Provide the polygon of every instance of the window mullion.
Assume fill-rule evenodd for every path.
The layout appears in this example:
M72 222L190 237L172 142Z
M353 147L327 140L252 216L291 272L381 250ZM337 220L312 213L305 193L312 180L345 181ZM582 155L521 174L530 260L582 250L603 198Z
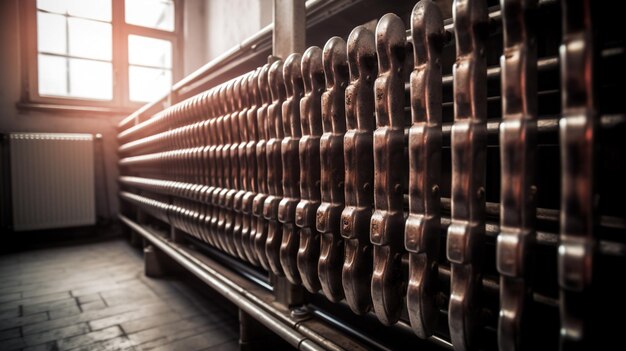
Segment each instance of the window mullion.
M69 30L70 32L69 23L69 15L67 12L64 14L65 24L65 53L67 57L65 58L66 74L66 93L68 96L71 95L71 91L70 66L69 54L70 56L70 39Z
M114 1L112 3L112 23L114 36L113 39L113 56L114 84L114 99L116 103L122 106L129 106L128 93L128 75L127 70L128 62L128 52L126 36L126 29L124 25L124 1Z

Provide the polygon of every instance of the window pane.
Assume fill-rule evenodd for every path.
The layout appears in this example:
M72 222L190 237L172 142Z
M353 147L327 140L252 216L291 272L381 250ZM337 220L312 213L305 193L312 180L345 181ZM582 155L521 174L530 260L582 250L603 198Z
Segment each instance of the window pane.
M172 0L126 0L125 5L125 14L126 22L131 24L153 28L170 31L174 31L174 6Z
M111 4L111 0L37 0L37 7L43 10L56 13L64 14L68 13L69 15L111 22L111 13L112 9Z
M37 26L38 32L38 51L61 54L66 54L66 28L65 17L60 15L56 15L38 12Z
M74 97L90 98L108 100L112 100L112 64L110 63L79 59L70 59L69 65L70 67L70 95Z
M129 66L129 84L130 100L140 102L147 102L156 100L166 95L170 90L172 82L172 77L171 70L140 67L134 66Z
M70 55L88 58L111 60L112 54L112 35L111 24L74 18L69 18L69 51Z
M40 95L47 95L66 96L68 95L67 88L67 58L39 54L38 57L38 87Z
M128 48L129 52L129 63L137 65L152 66L162 68L172 68L172 45L170 41L134 35L130 35Z
M112 100L112 67L111 63L79 59L66 58L41 54L38 56L39 80L39 94L51 96L70 97L87 98L107 100Z

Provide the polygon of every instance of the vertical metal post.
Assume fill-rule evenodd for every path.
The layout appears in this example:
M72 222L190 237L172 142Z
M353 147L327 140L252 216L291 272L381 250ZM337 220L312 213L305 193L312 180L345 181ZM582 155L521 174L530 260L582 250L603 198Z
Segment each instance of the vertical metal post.
M240 351L250 351L255 349L263 349L264 346L267 346L267 342L271 335L267 328L266 328L255 319L239 308L240 337L239 341Z
M305 2L300 0L274 0L273 13L274 28L273 35L273 55L285 59L292 53L300 53L304 52L305 46L306 15L305 10ZM304 299L304 294L302 288L292 284L284 277L274 276L272 280L275 290L275 297L279 302L289 306L300 305Z
M302 53L305 48L305 33L306 27L305 23L306 19L305 6L305 2L300 0L274 0L273 17L274 24L273 39L273 55L284 59L290 54L295 52Z

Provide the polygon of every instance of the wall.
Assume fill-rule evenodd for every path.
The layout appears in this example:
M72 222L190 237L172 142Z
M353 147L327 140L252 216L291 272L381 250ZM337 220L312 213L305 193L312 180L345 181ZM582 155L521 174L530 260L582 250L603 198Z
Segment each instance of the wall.
M188 0L184 2L185 21L184 24L184 39L185 43L184 50L184 76L188 75L207 62L206 55L206 22L205 0Z
M92 115L88 113L81 113L72 115L37 111L20 111L15 107L20 98L20 75L21 65L24 60L20 60L20 36L18 4L19 0L0 0L0 133L15 132L54 132L103 134L102 144L96 144L96 207L98 216L102 218L114 217L118 210L117 189L117 157L116 124L125 116L116 116ZM185 47L185 75L206 62L204 45L205 35L204 0L185 1L186 14Z
M122 116L94 116L87 114L61 115L63 114L32 111L20 111L15 107L20 97L20 75L21 65L24 60L20 60L20 32L19 23L18 0L2 0L0 4L0 65L0 133L13 132L56 132L79 133L99 133L103 135L102 144L96 144L96 209L98 217L105 218L117 213L118 205L116 197L117 185L115 180L117 176L116 135L115 127Z
M205 4L206 18L206 50L205 59L209 61L242 42L272 22L272 0L206 0Z

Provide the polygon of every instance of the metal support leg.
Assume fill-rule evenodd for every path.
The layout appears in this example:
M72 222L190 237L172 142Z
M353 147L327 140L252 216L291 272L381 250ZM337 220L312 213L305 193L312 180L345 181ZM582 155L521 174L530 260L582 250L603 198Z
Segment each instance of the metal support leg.
M271 274L271 281L274 288L274 293L276 301L282 304L291 308L293 307L300 306L304 303L304 291L301 286L292 284L288 281L286 277L282 277Z
M304 52L305 46L306 20L305 2L300 0L274 0L274 8L273 15L274 21L273 44L273 55L284 59L290 54L295 52L300 53Z
M147 245L144 249L144 271L146 276L153 278L157 278L162 277L166 275L176 273L180 269L179 266L166 255L161 251L156 248L152 245Z
M305 2L298 0L274 0L274 9L273 13L274 21L273 44L273 55L285 59L293 52L303 53L305 47L306 18ZM295 306L302 305L304 301L304 292L302 287L291 284L285 277L280 277L272 275L272 279L276 301L287 306Z
M240 330L239 347L240 351L247 351L267 349L268 345L268 339L272 337L272 335L270 331L256 320L239 308L239 322Z
M170 228L170 240L175 243L184 243L185 241L185 234L181 231L172 226Z

